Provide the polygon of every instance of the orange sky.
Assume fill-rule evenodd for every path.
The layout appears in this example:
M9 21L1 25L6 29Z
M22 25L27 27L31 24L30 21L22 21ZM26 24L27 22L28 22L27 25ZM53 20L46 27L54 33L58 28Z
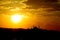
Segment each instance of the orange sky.
M42 28L42 29L48 29L48 30L60 30L60 6L59 6L60 5L60 1L59 0L50 0L48 1L48 0L44 0L42 1L42 0L6 0L6 1L5 0L2 0L0 1L0 27L2 27L2 28L33 28L33 26L40 26L40 28ZM22 20L23 20L16 24L11 21L11 15L14 15L14 14L20 14L20 15L24 15L25 16ZM27 16L27 17L26 16ZM26 17L26 18L25 17Z

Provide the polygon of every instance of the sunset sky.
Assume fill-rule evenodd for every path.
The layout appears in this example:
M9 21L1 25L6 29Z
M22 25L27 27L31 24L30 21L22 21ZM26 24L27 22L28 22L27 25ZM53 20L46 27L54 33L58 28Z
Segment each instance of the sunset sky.
M35 26L39 26L39 28L51 30L60 30L60 0L0 0L0 27L3 28L33 28ZM17 22L19 23L15 22L17 23L13 22L17 20L12 19L14 20L11 19L14 18L15 15L17 15L17 13L20 18L21 19ZM17 19L16 16L15 18Z

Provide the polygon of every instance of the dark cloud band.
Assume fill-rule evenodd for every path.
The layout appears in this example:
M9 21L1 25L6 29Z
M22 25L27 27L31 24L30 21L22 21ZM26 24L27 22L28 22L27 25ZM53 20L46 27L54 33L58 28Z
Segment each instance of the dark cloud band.
M28 0L27 2L23 2L30 6L29 8L35 9L43 7L41 8L53 8L53 10L57 10L60 11L60 3L59 5L58 0Z

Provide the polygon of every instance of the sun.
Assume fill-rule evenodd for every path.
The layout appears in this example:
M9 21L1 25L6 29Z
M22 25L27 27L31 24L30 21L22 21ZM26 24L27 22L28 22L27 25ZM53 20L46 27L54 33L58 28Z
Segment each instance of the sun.
M14 15L13 16L12 14L11 19L13 23L17 23L21 22L22 18L23 19L22 15L16 14Z

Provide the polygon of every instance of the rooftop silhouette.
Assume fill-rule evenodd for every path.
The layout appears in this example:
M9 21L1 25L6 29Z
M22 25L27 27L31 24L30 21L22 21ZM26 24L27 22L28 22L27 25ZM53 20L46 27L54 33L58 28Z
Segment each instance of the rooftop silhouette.
M45 36L49 37L48 36L54 37L54 35L57 35L59 36L60 32L51 30L50 31L37 28L38 27L35 27L31 29L20 29L22 28L18 29L14 29L14 31L12 31L12 29L3 28L5 29L1 28L0 29L0 36L1 38L0 39L4 40L2 39L9 40L19 40L17 39L23 40L27 40L31 39L29 40L33 39L39 39L40 40L40 36L41 37L44 38ZM16 30L17 30L17 31L16 32ZM57 37L58 36L56 36L56 37ZM34 37L35 37L36 38L34 38ZM42 36L43 36L43 37L42 37Z

